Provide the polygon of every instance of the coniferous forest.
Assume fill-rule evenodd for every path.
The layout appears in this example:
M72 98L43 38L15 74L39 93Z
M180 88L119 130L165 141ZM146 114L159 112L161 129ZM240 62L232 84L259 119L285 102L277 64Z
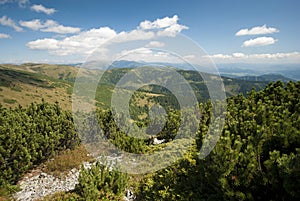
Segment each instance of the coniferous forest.
M187 153L179 160L170 166L153 173L136 176L122 173L115 169L110 170L109 165L104 162L93 165L91 169L82 169L79 178L79 182L73 191L60 193L48 199L53 200L121 200L126 188L132 187L137 200L300 200L300 82L275 82L268 85L262 90L258 91L252 90L245 96L241 94L227 99L226 121L219 140L216 146L206 158L199 160L199 152L211 118L212 103L208 102L199 106L202 113L197 137ZM18 181L25 173L63 151L75 149L82 143L76 131L71 112L62 110L58 104L52 104L42 101L42 103L33 103L26 107L8 108L0 107L0 180L1 191L13 191ZM98 120L108 139L123 150L134 153L142 153L154 151L158 148L149 144L149 140L136 139L125 135L114 123L110 110L98 109L97 114ZM156 145L162 147L174 139L172 133L180 123L176 109L170 109L168 113L169 118L160 134L160 138L167 139L162 145Z

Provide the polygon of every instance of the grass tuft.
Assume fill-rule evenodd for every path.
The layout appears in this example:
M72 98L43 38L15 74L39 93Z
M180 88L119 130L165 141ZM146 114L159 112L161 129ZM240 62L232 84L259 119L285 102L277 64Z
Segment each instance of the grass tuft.
M81 164L86 161L92 161L92 157L89 156L87 151L84 146L80 146L72 150L67 150L62 152L45 163L45 172L51 174L55 176L60 176L74 168L80 168Z

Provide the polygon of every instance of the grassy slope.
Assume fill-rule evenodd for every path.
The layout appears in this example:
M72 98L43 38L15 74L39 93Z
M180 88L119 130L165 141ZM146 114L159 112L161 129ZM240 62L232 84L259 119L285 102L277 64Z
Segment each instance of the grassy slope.
M78 67L62 65L38 64L27 63L27 64L18 65L2 64L0 66L0 103L5 107L15 107L19 105L25 106L34 101L39 102L43 99L51 103L58 101L62 108L70 110L72 105L71 103L72 87L79 69ZM98 101L98 105L103 106L109 104L113 87L123 75L127 73L130 69L114 69L106 72L103 76L103 82L106 83L97 89L96 97ZM266 82L253 82L223 78L225 85L226 95L231 96L240 93L245 93L255 87L259 89L265 86ZM196 94L198 93L201 97L201 90L205 90L206 87L197 73L189 71L179 71L191 84L194 89ZM136 97L136 101L142 101L139 105L143 105L147 102L151 102L150 98L154 96L164 95L166 94L161 94L149 87L144 90L139 90L139 96L143 96L143 99ZM97 74L92 70L83 70L82 76Z
M56 66L41 64L37 65L25 64L20 66L14 65L0 65L0 103L5 107L14 107L18 105L25 106L29 104L34 101L39 102L43 99L54 104L57 100L64 109L71 109L71 91L72 83L68 81L63 79L59 79L59 76L70 71L70 75L74 75L78 72L76 68L71 68L63 66Z

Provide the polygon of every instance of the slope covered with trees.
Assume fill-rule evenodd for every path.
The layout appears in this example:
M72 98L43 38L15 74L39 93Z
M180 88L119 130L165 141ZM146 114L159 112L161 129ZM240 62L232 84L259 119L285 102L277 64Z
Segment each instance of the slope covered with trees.
M141 180L130 184L135 187L135 194L138 200L299 200L300 192L300 82L290 82L286 84L279 82L269 84L263 91L250 91L246 96L240 95L227 98L226 120L219 141L211 153L204 159L199 160L199 151L211 120L212 103L201 104L200 109L202 113L197 136L194 143L184 157L169 167L147 175L143 175ZM52 157L54 154L66 149L72 149L82 142L92 141L89 135L78 137L71 113L60 109L59 105L43 102L39 104L34 103L25 108L19 107L14 109L0 108L0 186L15 184L28 170ZM59 200L100 200L121 199L125 189L129 185L128 178L133 176L120 173L116 170L111 171L101 164L97 164L90 170L82 170L78 184L73 192L67 192L52 198ZM174 140L180 121L180 111L172 108L168 110L168 118L165 126L158 135L160 138L167 139L164 144L152 146L147 139L137 139L127 135L118 128L113 119L111 111L99 109L96 113L98 122L87 119L82 129L88 130L92 124L99 123L104 135L114 144L123 150L134 153L143 153L158 150ZM142 127L149 123L147 118L145 122L136 122Z
M195 146L184 158L168 168L159 171L147 177L141 181L139 193L139 200L299 200L300 196L299 188L300 184L300 83L289 82L285 87L280 81L267 86L264 90L258 92L252 91L245 97L241 95L229 98L227 107L226 120L220 139L210 155L201 161L198 157L201 141L207 130L208 115L203 115L198 140Z
M66 149L72 149L80 142L74 127L72 114L70 112L61 110L58 104L50 104L43 102L39 104L33 103L26 108L19 107L15 109L9 109L3 108L0 104L0 186L7 184L15 184L26 171L43 162L54 155L54 154Z

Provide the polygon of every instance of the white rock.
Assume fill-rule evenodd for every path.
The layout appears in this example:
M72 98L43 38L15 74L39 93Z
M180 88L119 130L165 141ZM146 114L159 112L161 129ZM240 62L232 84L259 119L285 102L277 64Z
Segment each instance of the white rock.
M78 184L79 172L78 168L74 168L68 172L65 177L60 178L56 178L53 176L46 173L42 172L30 178L26 177L19 183L21 190L14 195L15 199L21 201L31 201L42 198L48 195L53 194L60 191L69 191L75 189L75 185ZM107 157L108 163L116 163L114 162L122 160L122 156L115 155ZM126 195L124 199L129 201L134 200L134 196L131 190L127 190ZM95 163L84 162L83 164L85 168L90 168Z

